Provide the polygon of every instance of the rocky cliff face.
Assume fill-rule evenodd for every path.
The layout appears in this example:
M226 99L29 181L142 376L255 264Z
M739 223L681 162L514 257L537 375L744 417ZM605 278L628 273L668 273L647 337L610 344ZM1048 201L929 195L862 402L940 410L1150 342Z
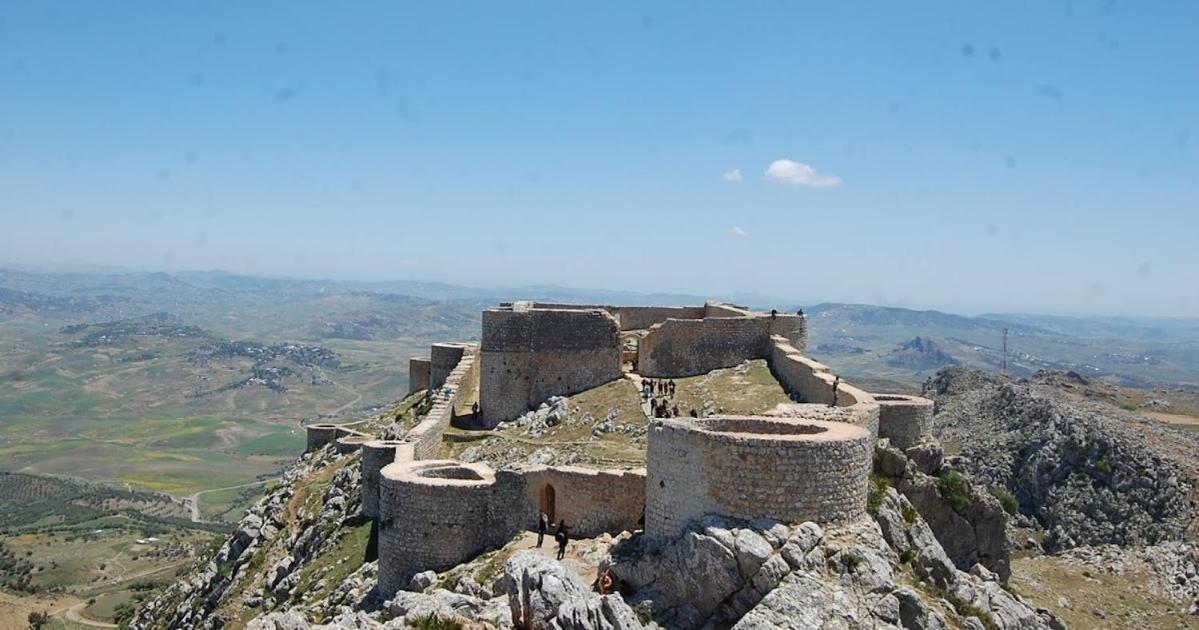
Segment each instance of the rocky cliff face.
M960 443L961 454L948 462L983 485L1005 489L1017 498L1020 512L1031 517L1046 531L1045 549L1052 551L1083 545L1139 545L1183 539L1193 517L1194 462L1171 456L1170 444L1190 440L1189 452L1194 453L1194 438L1148 423L1109 405L1095 404L1063 394L1058 375L1045 374L1028 381L1012 382L997 376L949 368L927 382L924 393L937 401L936 425L943 441Z

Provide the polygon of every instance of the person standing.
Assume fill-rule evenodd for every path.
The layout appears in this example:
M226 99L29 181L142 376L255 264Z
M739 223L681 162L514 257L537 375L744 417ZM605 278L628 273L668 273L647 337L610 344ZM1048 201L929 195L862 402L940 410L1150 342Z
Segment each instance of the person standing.
M834 379L832 386L832 399L829 406L832 407L836 407L838 402L838 393L840 378L838 375Z
M557 560L562 561L564 558L565 552L569 539L569 531L564 519L559 522L555 536L558 545Z
M537 546L538 548L542 547L544 538L549 526L549 516L543 511L539 513L538 524L538 530Z

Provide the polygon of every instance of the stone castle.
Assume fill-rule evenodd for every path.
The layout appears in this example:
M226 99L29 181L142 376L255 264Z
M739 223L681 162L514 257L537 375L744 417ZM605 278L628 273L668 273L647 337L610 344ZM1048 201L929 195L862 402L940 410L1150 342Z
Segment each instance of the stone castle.
M803 315L755 312L732 304L710 303L695 307L648 307L512 302L483 312L481 343L434 343L429 356L410 359L410 394L429 391L433 403L423 420L401 440L377 441L341 425L308 426L309 450L331 444L343 451L361 449L363 515L377 520L380 589L389 594L405 587L417 571L447 569L507 543L520 532L534 528L539 511L571 524L573 535L583 537L641 529L650 538L676 537L692 521L711 514L742 519L766 518L788 523L840 524L865 515L874 442L882 436L903 449L931 437L932 401L912 396L871 394L836 378L829 368L804 356L807 330ZM796 402L780 406L767 415L652 419L648 430L646 469L600 470L566 466L525 466L497 471L486 465L433 459L450 423L485 430L516 418L553 396L571 395L632 374L655 378L682 378L734 366L751 359L765 359L775 377ZM479 414L470 413L477 400Z

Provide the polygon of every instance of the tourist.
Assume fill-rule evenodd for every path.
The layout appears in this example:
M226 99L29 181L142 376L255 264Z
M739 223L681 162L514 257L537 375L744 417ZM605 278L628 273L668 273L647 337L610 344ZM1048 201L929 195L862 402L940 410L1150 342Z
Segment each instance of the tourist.
M613 593L614 579L610 569L607 569L601 573L598 582L598 587L600 595L607 595Z
M693 408L692 408L689 413L690 417L694 418L698 418L699 416L697 411Z
M472 424L477 423L479 414L480 408L478 401L475 401L472 405L471 410L472 408Z
M680 414L678 405L674 404L671 411L672 413L672 417L679 417Z
M832 387L832 399L829 406L832 407L836 407L838 402L838 393L840 378L839 376L836 376L833 382Z
M676 390L676 384L674 381L670 381L669 384L669 393L672 398L675 394Z
M539 513L538 524L538 530L537 546L538 548L542 547L544 537L549 527L549 516L543 511Z
M796 314L800 317L804 317L804 313L803 309L799 309Z
M777 309L771 309L770 313L771 319L777 319L778 312Z
M565 552L569 539L569 531L564 519L559 522L555 536L555 538L558 544L557 560L564 560Z

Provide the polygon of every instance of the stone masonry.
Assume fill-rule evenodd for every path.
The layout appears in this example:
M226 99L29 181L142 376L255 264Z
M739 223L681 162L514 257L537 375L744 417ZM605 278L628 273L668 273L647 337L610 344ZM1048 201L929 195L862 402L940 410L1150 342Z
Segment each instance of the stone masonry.
M842 523L864 514L874 443L868 431L845 423L742 417L718 417L699 420L655 419L648 436L648 466L645 535L657 538L678 536L689 523L711 513L745 519L765 517L789 523L812 521L819 523Z
M712 514L745 519L763 517L788 522L842 523L861 517L865 510L874 441L880 432L898 442L924 439L931 430L931 408L913 397L876 396L838 380L828 367L801 355L807 339L803 316L752 312L737 305L710 302L701 307L642 307L514 302L484 312L481 344L434 344L429 357L411 359L409 389L433 398L424 419L400 441L362 440L340 425L309 426L309 449L333 443L361 449L363 515L377 519L379 530L379 586L386 595L405 587L416 572L449 568L509 542L518 532L535 528L538 511L546 510L554 521L565 520L582 538L643 528L649 537L672 537L696 519ZM768 416L653 420L647 436L647 470L595 470L573 467L522 466L496 471L485 465L432 459L458 407L465 405L477 370L481 412L487 428L517 416L554 395L571 395L622 377L623 358L630 358L642 375L656 377L694 375L761 357L795 402L780 406ZM632 357L622 357L621 331L638 331Z
M915 396L892 394L875 394L874 398L880 404L879 437L889 439L893 445L901 449L906 449L926 441L932 437L934 404L931 400Z

